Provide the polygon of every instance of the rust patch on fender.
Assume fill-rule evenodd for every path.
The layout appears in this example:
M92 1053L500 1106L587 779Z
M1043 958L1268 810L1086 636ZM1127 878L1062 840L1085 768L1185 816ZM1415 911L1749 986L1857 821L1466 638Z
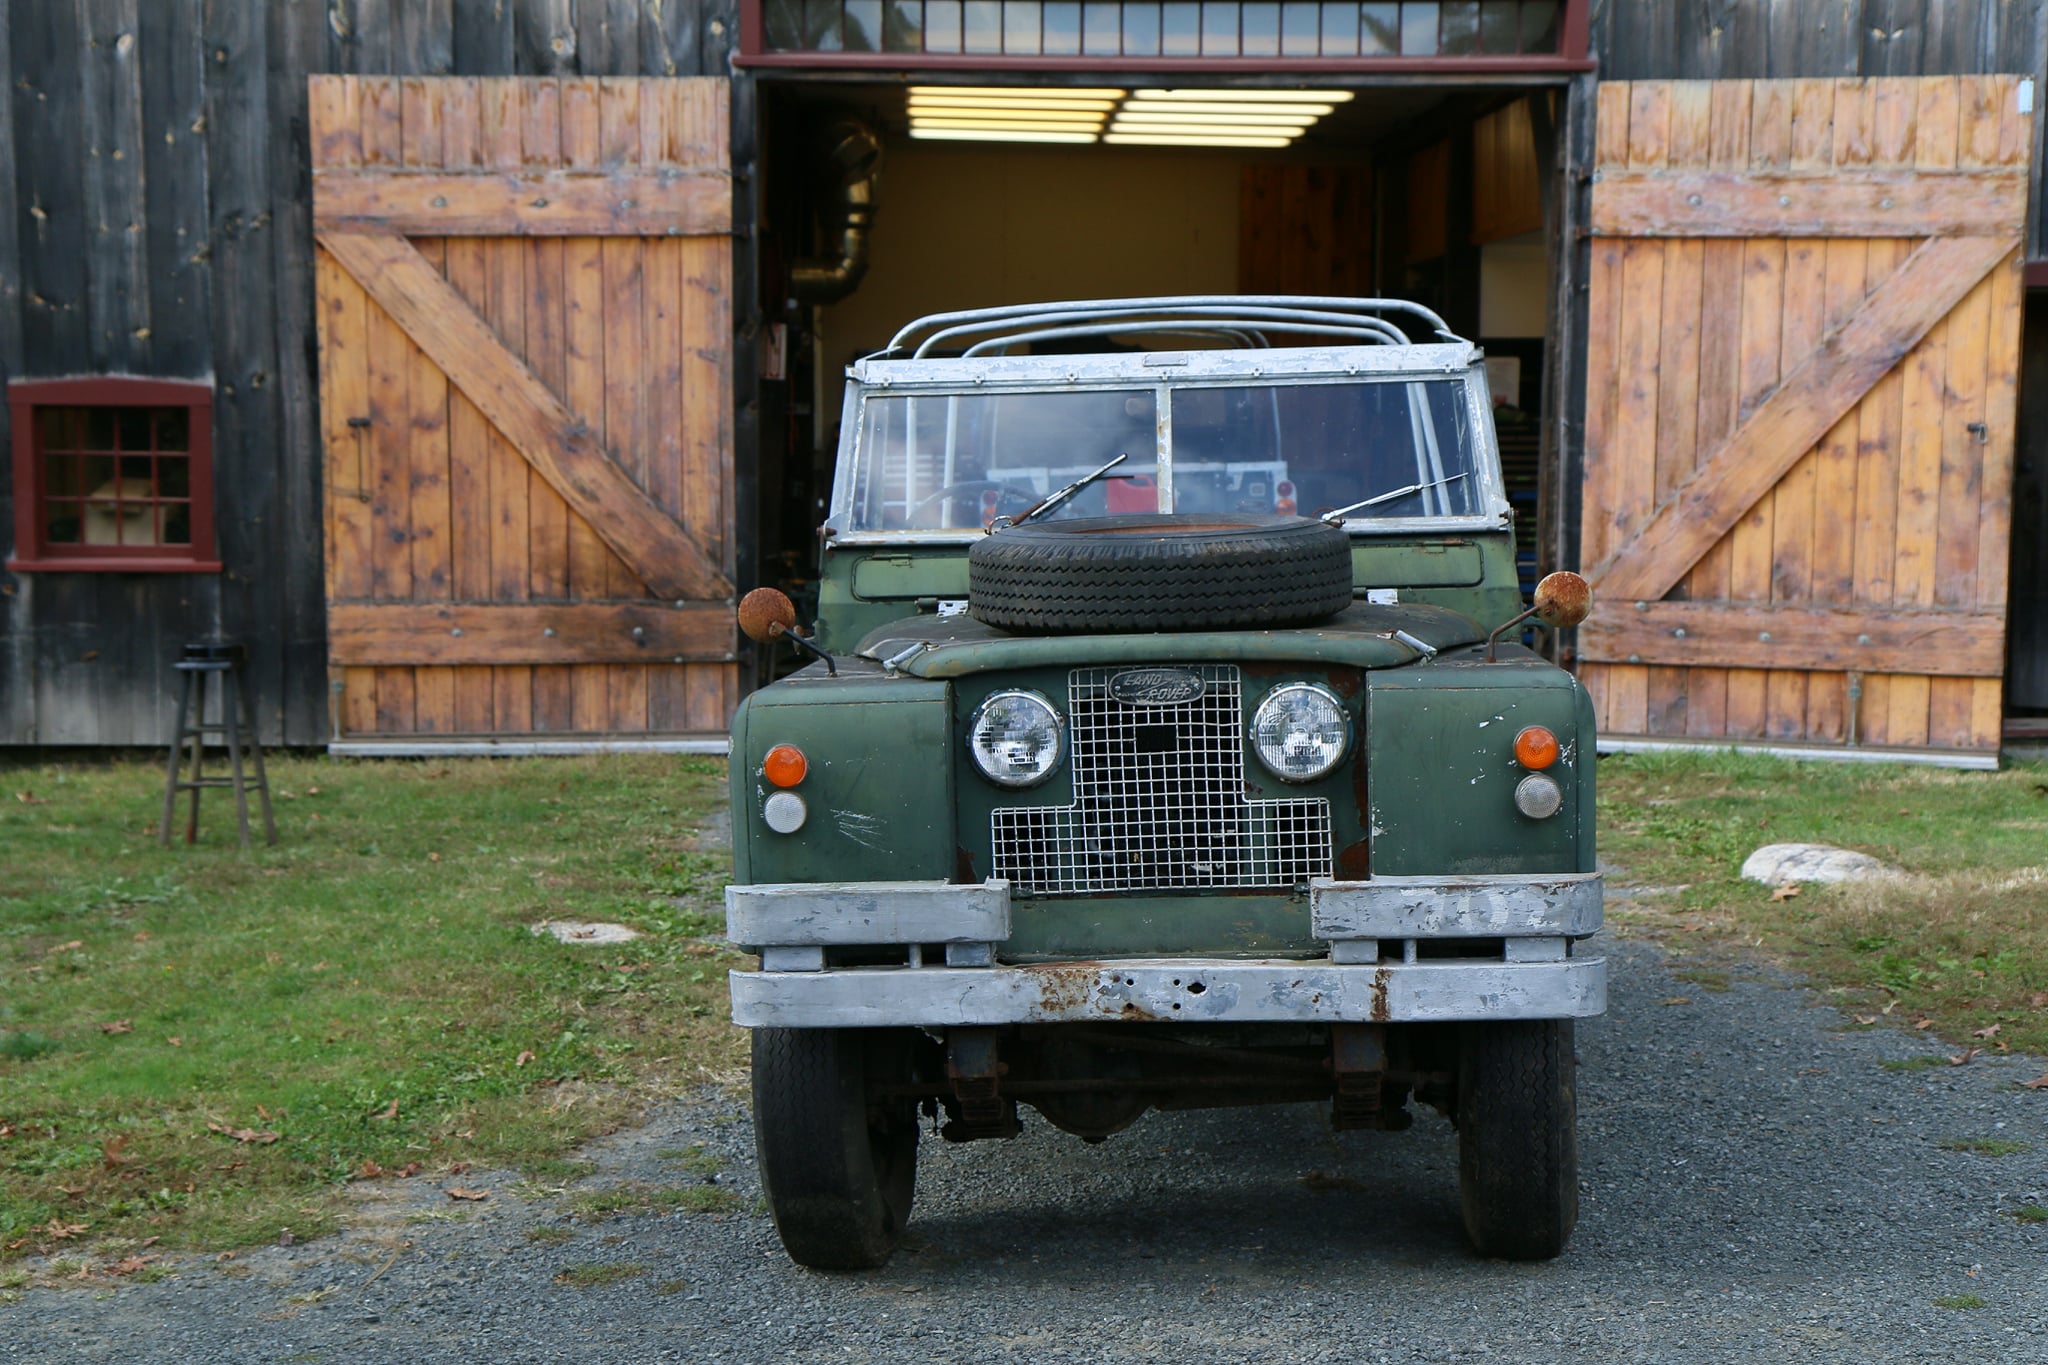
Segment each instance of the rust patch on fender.
M1390 966L1383 965L1375 969L1372 986L1373 997L1370 1018L1376 1022L1388 1022L1390 1015L1390 1008L1388 1002L1388 988L1391 971Z

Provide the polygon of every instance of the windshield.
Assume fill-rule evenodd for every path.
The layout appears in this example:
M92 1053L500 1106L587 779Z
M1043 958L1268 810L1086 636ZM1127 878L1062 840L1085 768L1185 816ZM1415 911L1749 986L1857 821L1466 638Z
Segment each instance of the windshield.
M1369 502L1346 514L1351 525L1378 519L1475 515L1486 509L1481 456L1462 377L1264 385L1197 386L911 396L867 392L863 404L848 530L981 529L997 516L1015 516L1122 453L1128 460L1048 515L1055 519L1161 511L1209 511L1320 514Z

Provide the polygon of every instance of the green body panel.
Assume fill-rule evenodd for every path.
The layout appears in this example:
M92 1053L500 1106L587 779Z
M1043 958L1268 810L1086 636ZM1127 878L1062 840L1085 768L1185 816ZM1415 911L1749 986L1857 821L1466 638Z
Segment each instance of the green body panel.
M955 764L942 758L956 751L947 686L842 667L838 680L817 666L749 696L735 715L731 767L735 877L738 883L947 879L955 872L952 833ZM808 775L795 789L809 808L806 823L792 835L777 834L762 824L760 812L770 789L761 774L763 756L778 743L793 743L808 759Z
M1353 557L1357 589L1395 588L1397 605L1359 603L1325 623L1288 630L1061 636L1003 635L962 616L937 617L937 602L966 596L965 547L828 549L820 591L819 638L840 657L836 680L816 664L749 697L735 717L732 768L737 882L981 880L992 872L991 812L1000 807L1068 805L1073 799L1068 762L1036 789L1000 789L979 775L961 738L976 706L996 689L1032 688L1066 711L1069 670L1099 663L1235 662L1241 671L1245 722L1271 688L1290 681L1320 681L1342 698L1353 723L1353 753L1331 776L1311 784L1282 784L1245 751L1246 799L1318 796L1330 802L1336 876L1592 871L1593 867L1593 720L1589 699L1573 678L1512 643L1486 664L1483 633L1521 609L1509 533L1357 540ZM1131 956L1321 956L1300 891L1197 891L1015 897L1005 961L1039 961ZM1514 806L1514 735L1535 722L1552 728L1565 750L1552 772L1564 789L1564 809L1547 821L1523 817ZM786 741L808 755L806 826L784 837L761 823L763 754ZM1441 651L1431 660L1392 636L1400 629ZM878 660L899 656L900 673L886 674Z
M1360 596L1370 589L1394 589L1402 602L1434 606L1493 625L1522 610L1511 531L1460 536L1363 536L1354 538L1352 550L1354 585ZM841 546L827 543L819 587L817 640L827 650L847 651L876 630L907 615L935 613L939 600L964 600L968 592L966 544L887 547L864 545Z
M1518 646L1502 647L1500 662L1487 664L1482 647L1441 658L1427 665L1369 675L1367 700L1374 872L1383 875L1592 871L1591 705L1574 679ZM1528 773L1513 757L1514 736L1529 725L1545 725L1557 735L1563 752L1549 771L1563 789L1563 808L1548 819L1527 818L1514 806L1513 789Z

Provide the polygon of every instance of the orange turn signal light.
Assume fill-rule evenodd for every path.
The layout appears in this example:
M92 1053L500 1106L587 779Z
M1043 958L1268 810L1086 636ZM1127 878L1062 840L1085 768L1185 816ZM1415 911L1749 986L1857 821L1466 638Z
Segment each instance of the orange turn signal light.
M770 749L764 757L763 772L768 781L777 787L788 788L799 784L807 774L807 760L801 750L791 744L778 744Z
M1520 765L1532 770L1545 769L1555 763L1560 753L1560 746L1553 732L1543 726L1531 726L1522 730L1516 737L1514 744L1515 755Z

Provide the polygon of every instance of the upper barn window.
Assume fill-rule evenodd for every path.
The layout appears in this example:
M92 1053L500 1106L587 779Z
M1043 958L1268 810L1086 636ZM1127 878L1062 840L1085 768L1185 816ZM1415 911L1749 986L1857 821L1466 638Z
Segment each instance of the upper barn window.
M217 572L212 503L211 387L200 383L105 377L88 379L15 381L7 388L12 419L16 541L9 567L15 570Z
M1562 0L1371 0L1337 4L1311 0L1109 0L754 0L744 11L744 51L749 58L831 54L827 61L863 54L904 54L970 61L1005 58L1092 60L1220 59L1225 61L1557 58L1567 56L1564 18L1573 6Z

